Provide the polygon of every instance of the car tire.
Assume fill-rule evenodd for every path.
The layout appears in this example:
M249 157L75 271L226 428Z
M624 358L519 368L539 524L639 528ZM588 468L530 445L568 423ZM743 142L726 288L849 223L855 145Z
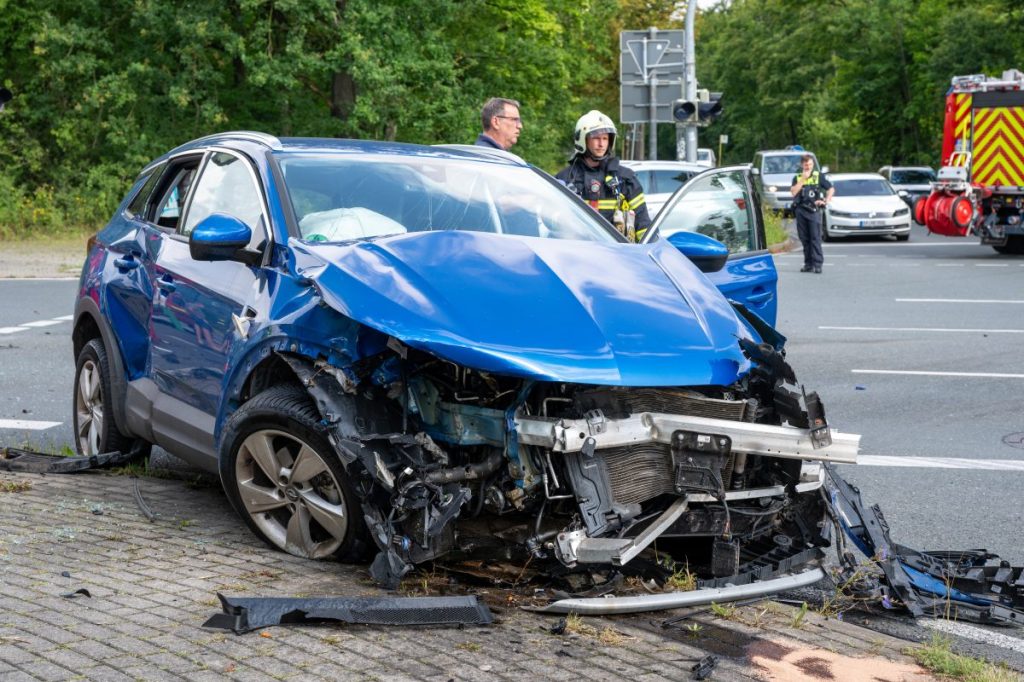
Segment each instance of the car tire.
M149 443L128 437L120 432L114 417L111 367L103 340L95 337L85 344L78 354L73 389L73 430L77 452L84 456L92 456L117 451L142 456L148 455L151 447Z
M227 421L224 428L219 460L221 481L231 505L251 530L271 547L299 557L354 562L367 558L370 543L369 534L357 499L341 461L320 425L321 418L309 396L302 387L282 386L261 393L240 407Z
M1024 237L1015 235L1007 238L1006 244L1001 246L993 246L994 250L1001 254L1012 255L1019 255L1024 254Z
M832 236L829 231L828 228L827 220L823 220L821 228L822 235L822 240L825 242L831 242L835 241L835 237Z

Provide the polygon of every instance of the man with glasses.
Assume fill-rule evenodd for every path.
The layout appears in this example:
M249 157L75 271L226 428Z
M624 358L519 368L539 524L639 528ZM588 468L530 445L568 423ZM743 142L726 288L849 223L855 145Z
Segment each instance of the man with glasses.
M507 151L517 142L522 126L519 110L520 105L518 101L502 98L491 98L484 105L481 114L483 132L476 138L475 145L499 149Z

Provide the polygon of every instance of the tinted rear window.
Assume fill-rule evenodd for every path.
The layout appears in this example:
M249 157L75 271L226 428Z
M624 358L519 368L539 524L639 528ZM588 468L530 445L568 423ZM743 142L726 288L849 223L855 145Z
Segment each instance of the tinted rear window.
M891 173L891 182L894 184L927 184L936 178L935 172L929 169L914 169L912 170L893 170Z

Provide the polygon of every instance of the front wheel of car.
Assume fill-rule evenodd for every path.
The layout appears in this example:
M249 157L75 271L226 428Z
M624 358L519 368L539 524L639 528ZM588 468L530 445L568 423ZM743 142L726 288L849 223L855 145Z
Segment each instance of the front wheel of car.
M366 557L369 535L355 496L342 463L318 424L320 416L307 393L301 387L275 387L259 394L236 411L226 422L220 453L220 475L228 499L250 529L270 546L297 556L314 559L336 558L345 561L357 561Z
M827 220L823 221L821 231L822 229L822 240L826 242L831 242L835 240L835 239L831 234L828 228Z
M82 456L92 456L117 451L145 456L149 451L149 445L126 436L120 432L114 418L111 366L102 339L96 338L87 342L78 354L73 389L73 425L76 449Z

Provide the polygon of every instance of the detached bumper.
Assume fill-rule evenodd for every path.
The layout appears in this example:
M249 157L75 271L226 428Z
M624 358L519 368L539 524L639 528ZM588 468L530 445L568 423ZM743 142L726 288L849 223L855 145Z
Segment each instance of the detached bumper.
M742 585L731 585L726 587L701 589L687 592L676 592L625 597L574 598L557 601L545 607L531 610L543 613L598 615L623 614L645 612L736 601L775 594L815 584L827 575L820 566L800 573L785 575L759 582Z

